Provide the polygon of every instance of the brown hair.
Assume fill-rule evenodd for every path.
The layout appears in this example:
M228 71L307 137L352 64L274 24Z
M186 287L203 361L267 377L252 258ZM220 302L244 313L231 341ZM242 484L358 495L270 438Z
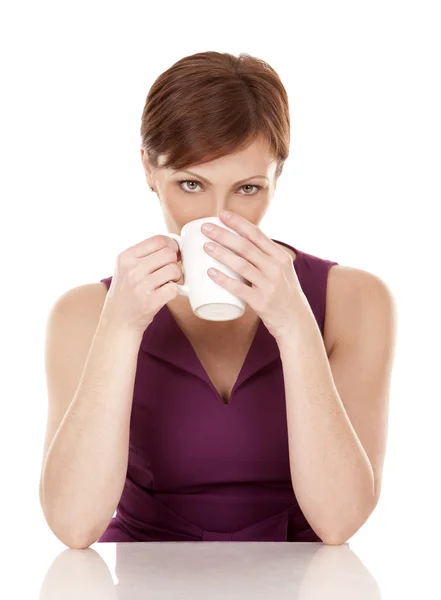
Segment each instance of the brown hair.
M179 60L157 78L148 94L142 116L141 132L142 144L153 166L180 169L215 159L248 146L259 134L265 137L277 162L276 179L280 175L289 152L290 122L287 92L275 70L265 61L243 53L237 57L231 54L208 51L190 55ZM165 162L159 166L157 158L164 154Z

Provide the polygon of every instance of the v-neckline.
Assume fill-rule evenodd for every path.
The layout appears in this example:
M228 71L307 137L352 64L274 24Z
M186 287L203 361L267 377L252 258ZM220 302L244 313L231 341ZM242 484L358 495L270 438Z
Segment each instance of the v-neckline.
M164 304L144 333L140 349L199 378L212 389L218 404L231 410L235 407L236 403L233 397L239 387L251 377L274 361L280 361L280 354L277 342L259 317L256 330L243 363L230 393L229 402L225 403L208 375L188 337L181 328L168 306ZM271 238L274 241L295 251L296 255L293 259L293 264L300 281L302 252L290 244Z
M228 402L226 403L217 389L198 356L194 347L190 340L177 321L167 304L166 303L163 307L168 313L175 327L185 339L186 343L190 347L199 366L205 375L207 381L214 391L218 400L223 406L227 407L231 406L232 398L243 370L247 366L249 358L254 347L257 342L257 339L260 328L264 326L262 319L258 317L257 325L251 342L232 388L229 397Z

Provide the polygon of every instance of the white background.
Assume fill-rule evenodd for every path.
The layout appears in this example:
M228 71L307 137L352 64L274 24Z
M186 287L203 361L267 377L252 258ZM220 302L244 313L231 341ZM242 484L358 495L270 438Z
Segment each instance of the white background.
M38 540L38 548L54 547L54 555L65 547L48 529L39 504L38 489L47 407L43 349L46 319L53 302L67 289L112 275L116 255L128 246L166 230L157 197L148 190L139 155L141 113L148 90L158 76L180 58L200 51L243 52L263 58L278 72L289 94L291 119L291 148L272 205L260 226L270 237L283 240L306 252L377 274L389 285L398 307L398 335L391 393L388 444L381 501L372 516L350 541L351 548L363 559L385 590L388 585L386 561L391 543L403 550L409 542L423 548L427 562L436 550L440 528L439 416L441 399L439 377L440 167L441 163L440 20L437 1L341 1L209 3L89 2L12 2L2 5L0 16L0 46L2 61L0 195L1 199L2 319L1 511L3 544ZM44 569L34 572L35 578L43 577Z

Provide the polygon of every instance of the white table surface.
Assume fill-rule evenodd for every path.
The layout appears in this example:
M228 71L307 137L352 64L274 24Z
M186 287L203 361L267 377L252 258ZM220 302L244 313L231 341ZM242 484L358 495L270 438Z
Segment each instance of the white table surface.
M355 552L350 543L340 546L329 546L320 543L198 542L98 543L86 549L70 549L56 540L52 543L25 542L3 547L7 558L2 560L1 597L6 599L47 600L130 600L205 599L242 599L338 600L393 600L410 598L441 599L441 593L438 581L438 555L434 551L437 545L430 545L431 553L422 544L378 541L378 547L369 545L369 551ZM362 560L363 553L368 560Z

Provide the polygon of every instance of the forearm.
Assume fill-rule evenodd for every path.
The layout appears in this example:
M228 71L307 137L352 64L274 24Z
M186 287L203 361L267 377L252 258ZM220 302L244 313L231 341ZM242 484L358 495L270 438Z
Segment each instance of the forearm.
M77 391L55 435L46 457L41 483L41 498L43 511L48 524L59 539L68 545L88 544L94 541L112 517L122 492L127 471L130 420L135 373L140 342L142 336L108 323L103 316L95 334Z
M291 477L295 493L301 509L313 529L322 540L331 543L342 543L351 537L367 519L375 505L374 475L369 459L350 421L335 385L321 334L313 313L300 299L294 320L287 328L283 338L277 340L280 352L284 377Z

